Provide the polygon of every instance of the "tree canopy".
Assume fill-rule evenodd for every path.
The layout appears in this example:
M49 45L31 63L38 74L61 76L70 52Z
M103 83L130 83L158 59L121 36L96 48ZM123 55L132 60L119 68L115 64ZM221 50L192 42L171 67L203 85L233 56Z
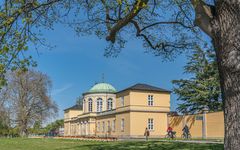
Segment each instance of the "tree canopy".
M40 44L48 46L41 35L41 29L54 29L52 25L56 22L65 23L74 29L78 35L95 34L100 38L104 38L109 41L109 45L105 50L105 56L116 56L124 46L133 36L143 41L143 45L147 51L152 53L157 56L164 56L161 58L171 58L193 47L196 41L202 42L199 30L194 23L194 10L190 0L102 0L96 0L92 1L86 0L6 0L1 3L0 12L0 51L0 55L1 65L0 63L1 84L5 84L4 74L8 69L26 68L31 65L35 66L36 64L32 58L24 55L23 51L28 50L28 45L32 43L35 45ZM212 1L207 2L212 3Z
M198 46L193 52L193 54L189 56L189 60L184 68L185 73L190 74L192 77L189 79L172 80L175 86L173 90L178 96L178 100L180 100L180 103L177 109L183 113L195 113L202 112L203 109L207 107L211 111L217 111L222 110L222 105L223 107L222 101L218 70L217 68L216 57L212 48L205 51Z

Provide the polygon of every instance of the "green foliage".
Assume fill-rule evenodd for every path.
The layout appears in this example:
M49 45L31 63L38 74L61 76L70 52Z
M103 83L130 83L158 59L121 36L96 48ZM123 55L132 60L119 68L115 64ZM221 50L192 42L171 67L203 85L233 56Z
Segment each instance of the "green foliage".
M1 120L0 121L0 136L3 136L8 135L9 131L9 127Z
M36 30L39 26L47 28L51 28L52 24L57 19L53 19L52 11L48 11L54 7L53 4L59 0L35 0L31 1L21 0L7 0L2 2L1 1L0 10L0 87L6 84L6 82L4 74L9 70L14 70L19 69L26 70L30 66L36 66L36 62L29 56L28 56L23 52L28 50L28 45L30 42L36 45L40 43L46 45L42 38L40 38L41 33L40 29Z
M219 80L219 76L217 66L216 57L214 54L214 50L210 49L206 51L202 50L199 46L193 51L193 55L189 56L189 61L184 69L186 73L192 76L190 79L186 79L174 80L172 84L175 84L174 91L178 96L178 98L181 102L178 107L178 110L183 113L190 113L201 112L203 108L207 107L211 111L215 111L222 110L222 103L220 85Z
M32 128L28 129L31 134L40 135L41 134L45 134L46 133L45 129L43 129L40 121L36 121L33 126Z
M7 124L2 120L0 120L0 137L19 137L19 129L16 127L12 127Z
M57 120L47 125L45 128L48 132L54 130L56 130L64 126L64 120L62 119L58 120Z
M64 120L62 119L58 120L57 120L49 124L45 127L42 127L41 122L37 121L34 124L32 128L29 128L29 132L32 134L39 135L43 135L48 133L52 131L55 131L64 126Z
M19 133L19 128L15 127L14 128L10 128L8 132L8 136L11 137L19 137L20 136Z

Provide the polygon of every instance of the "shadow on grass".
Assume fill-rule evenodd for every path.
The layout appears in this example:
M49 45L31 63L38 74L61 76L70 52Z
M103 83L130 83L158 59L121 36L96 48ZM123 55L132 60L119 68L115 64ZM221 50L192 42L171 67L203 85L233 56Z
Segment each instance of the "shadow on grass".
M147 142L144 141L140 142L114 142L95 144L88 144L84 145L74 146L68 148L56 149L57 150L80 150L84 149L95 150L223 150L223 145L221 144L199 144L181 143L173 142L175 143L167 142L151 141Z

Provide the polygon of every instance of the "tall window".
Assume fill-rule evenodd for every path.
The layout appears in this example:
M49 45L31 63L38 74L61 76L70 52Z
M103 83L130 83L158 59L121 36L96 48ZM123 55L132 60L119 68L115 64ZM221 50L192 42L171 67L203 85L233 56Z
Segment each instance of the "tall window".
M92 101L91 97L88 101L88 108L89 112L92 112Z
M85 103L85 99L83 99L83 111L86 112L85 106L86 107L88 107L84 105L87 105Z
M107 130L109 133L111 129L110 126L110 121L108 121L107 124Z
M153 130L154 128L154 122L152 118L149 118L148 121L148 128L149 130Z
M153 95L148 95L148 106L153 106Z
M101 112L102 110L102 100L103 99L99 98L97 100L97 112Z
M105 122L103 120L102 125L102 132L105 132Z
M120 98L121 106L124 106L124 96L123 96L121 97Z
M100 132L100 122L98 122L97 127L97 131Z
M107 110L112 110L113 102L113 101L110 97L107 101Z
M115 131L115 120L113 120L112 123L112 131Z
M124 127L125 121L124 119L121 119L121 131L123 132L124 131Z

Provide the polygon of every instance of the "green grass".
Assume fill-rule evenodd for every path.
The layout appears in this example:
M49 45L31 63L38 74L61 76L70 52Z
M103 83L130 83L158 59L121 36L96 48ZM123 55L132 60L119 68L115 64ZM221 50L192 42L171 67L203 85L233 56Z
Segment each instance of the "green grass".
M200 150L222 150L223 148L223 144L193 144L185 143L171 142L149 141L147 142L143 141L121 142L106 142L86 141L62 139L25 139L17 138L15 139L0 139L0 150L146 150Z

